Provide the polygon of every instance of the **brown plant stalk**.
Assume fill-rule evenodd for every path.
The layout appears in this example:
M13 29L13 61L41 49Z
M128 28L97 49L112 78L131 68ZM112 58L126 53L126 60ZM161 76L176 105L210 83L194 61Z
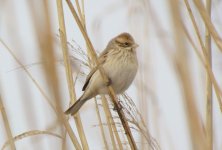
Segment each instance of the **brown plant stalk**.
M59 24L59 28L60 38L62 46L63 56L65 66L67 82L70 96L71 103L74 103L76 100L76 96L75 92L73 79L71 67L69 58L67 42L66 30L65 26L64 17L63 7L62 0L57 0L57 8ZM80 116L78 114L74 116L74 118L79 135L82 145L83 149L87 150L89 149L87 141L83 128Z
M16 149L14 141L10 127L10 126L6 112L2 101L1 94L0 97L0 109L3 119L3 121L7 135L9 140L8 139L10 146L11 150L16 150Z
M108 102L105 96L102 96L102 101L103 107L107 117L108 121L108 126L110 123L113 132L116 138L117 144L118 142L119 150L123 150L123 147L118 133L116 125L114 121L111 113L109 107Z
M110 121L111 116L112 117L108 112L109 109L106 107L105 106L107 105L104 104L106 100L105 101L104 96L102 96L102 105L104 109L105 114L107 122L108 129L110 134L111 141L113 148L113 149L117 149L115 140L114 133L112 130L111 124Z
M35 80L31 74L19 60L15 54L9 49L5 43L1 40L1 43L5 46L7 50L12 56L16 61L24 70L31 79L41 93L53 109L56 113L57 116L61 122L62 122L68 133L74 146L79 150L81 149L81 147L75 135L66 119L64 115L62 115L63 113L61 109L62 108L58 109L60 106L61 105L56 105L56 108L54 105L50 100L46 93L44 91L40 86L36 80ZM42 49L42 50L50 48L50 49L52 48L47 46L50 44L51 44L51 40L47 38L51 38L51 34L47 34L49 30L50 32L50 28L49 24L46 23L46 25L45 27L48 29L45 33L41 31L37 17L38 16L36 11L34 11L35 9L34 5L31 1L27 1L29 2L29 7L31 11L32 19L34 23L34 28L38 36L39 43ZM46 34L46 36L44 36L45 39L49 40L49 44L48 42L45 46L42 37L42 33ZM45 12L47 8L48 10L48 8L44 2L44 10ZM47 14L46 17L46 22L49 20L49 16ZM46 56L52 57L47 54ZM56 98L58 96L57 94ZM51 78L50 80L52 81ZM46 13L48 14L48 12Z
M215 28L211 20L210 15L204 6L202 2L203 1L198 0L194 0L194 2L203 20L205 24L205 25L209 31L216 44L221 52L222 52L222 40Z
M42 59L46 61L46 62L43 66L46 81L50 89L51 87L52 91L55 101L56 107L57 112L58 110L58 119L63 123L67 130L71 138L74 134L64 114L63 113L61 106L61 98L58 87L59 87L58 78L56 71L55 60L55 55L53 49L52 37L51 26L51 21L49 13L49 5L47 1L43 1L43 11L45 15L43 23L44 23L43 29L39 26L35 29L40 31L35 33L37 33L37 34L39 45L42 51L41 50L41 55ZM72 137L74 141L73 142L74 146L79 150L81 149L81 147L77 140L77 139Z
M193 25L195 30L196 36L197 34L198 40L199 42L204 56L203 61L202 61L205 68L208 74L208 76L211 77L207 79L210 79L212 84L213 84L217 98L221 112L222 112L222 99L221 101L222 92L214 76L211 66L208 62L208 57L207 50L204 45L203 40L202 42L200 32L199 30L196 22L192 11L190 6L188 0L184 0L185 3L189 14Z
M186 110L187 117L189 128L192 145L192 148L196 150L205 150L207 146L205 139L206 141L206 139L203 132L202 125L200 121L200 117L198 113L193 90L192 85L191 78L188 65L188 61L187 52L185 48L185 44L183 38L182 26L180 12L178 2L179 4L178 0L171 0L171 6L170 4L171 11L174 30L175 42L177 51L176 51L174 64L178 75L179 80L181 84L183 93L184 93L184 103Z
M206 127L207 135L208 149L211 150L213 149L213 105L212 88L212 83L209 75L207 73L207 77L206 98ZM205 27L206 29L205 34L205 45L207 52L207 60L210 68L212 69L212 63L211 46L211 36L209 31L206 25ZM211 18L211 0L206 0L206 8L209 15Z
M32 75L27 69L19 60L17 57L9 47L0 39L0 41L4 46L6 49L19 65L23 68L25 72L37 88L43 96L47 102L51 107L59 119L59 113L52 102L51 101L50 99L44 91L42 87L39 84L34 78ZM81 148L76 136L75 135L66 119L64 117L64 121L63 123L69 135L71 140L76 147L80 149L77 150L81 149ZM63 112L60 113L63 114Z
M99 106L96 99L94 99L96 104L96 112L98 117L99 125L102 136L103 141L105 146L105 149L108 150L109 148L108 144L106 139L104 130L101 117L99 109Z

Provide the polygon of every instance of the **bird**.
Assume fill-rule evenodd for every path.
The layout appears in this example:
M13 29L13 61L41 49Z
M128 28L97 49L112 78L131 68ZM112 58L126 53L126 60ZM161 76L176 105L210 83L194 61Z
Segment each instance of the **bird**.
M111 86L116 94L120 94L126 91L129 87L133 81L136 75L138 68L138 61L137 57L136 50L139 45L135 42L133 37L128 33L124 32L111 39L107 45L104 51L99 55L98 60L98 65L91 70L87 77L84 85L82 89L84 92L80 98L70 107L65 111L65 114L75 115L83 105L86 101L98 95L102 94L108 94L108 90L107 86ZM108 82L104 84L104 81L100 73L99 67L103 67L105 74L108 78Z

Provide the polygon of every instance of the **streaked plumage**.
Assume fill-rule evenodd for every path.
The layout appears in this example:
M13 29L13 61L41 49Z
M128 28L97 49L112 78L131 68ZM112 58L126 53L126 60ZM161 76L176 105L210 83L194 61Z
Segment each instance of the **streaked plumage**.
M137 71L138 65L136 53L136 47L138 47L131 35L128 33L122 33L116 37L111 40L108 44L106 48L101 54L98 59L99 63L103 67L106 74L110 80L111 81L111 85L113 88L116 94L119 94L124 92L130 85L134 79ZM103 80L98 69L98 67L94 67L91 71L87 77L87 78L82 90L84 91L83 95L64 113L68 114L72 114L72 115L76 113L86 101L99 94L108 94L108 93L106 85Z

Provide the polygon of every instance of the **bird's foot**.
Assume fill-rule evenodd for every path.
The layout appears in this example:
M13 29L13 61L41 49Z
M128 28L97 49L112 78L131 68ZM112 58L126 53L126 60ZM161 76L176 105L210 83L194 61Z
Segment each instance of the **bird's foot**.
M110 86L112 83L112 81L109 77L108 79L105 84L107 85L105 86Z
M117 104L118 104L118 106L114 105L114 108L113 109L114 111L121 110L123 107L121 103L119 100ZM117 107L118 107L118 108Z

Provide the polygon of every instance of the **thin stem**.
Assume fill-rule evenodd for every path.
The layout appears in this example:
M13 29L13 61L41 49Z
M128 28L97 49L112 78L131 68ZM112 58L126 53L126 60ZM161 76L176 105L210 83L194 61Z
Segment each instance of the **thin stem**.
M202 127L202 125L199 118L200 118L198 113L197 108L195 101L194 93L192 88L193 86L191 80L190 70L189 68L187 51L185 47L184 36L182 28L181 17L179 7L179 1L177 0L171 0L170 7L171 12L174 31L175 42L177 51L176 52L174 59L174 63L178 76L180 82L182 87L182 89L184 96L184 104L186 109L187 119L189 127L190 135L191 140L193 149L198 149L205 150L206 148L206 143L204 133Z
M107 102L104 98L104 96L102 96L102 104L104 108L105 116L106 116L107 124L109 131L112 144L113 148L113 149L117 149L115 140L114 136L113 132L114 133L112 129L111 124L110 118L112 117L108 112L108 108L107 108L105 103L107 103Z
M192 11L190 6L188 2L188 0L184 0L185 3L189 14L193 25L201 47L204 57L203 61L204 63L204 67L205 67L207 72L210 77L211 81L212 84L213 82L213 84L217 98L220 108L220 109L222 113L222 102L221 98L222 92L216 80L212 71L212 67L211 69L210 65L207 60L208 59L207 52L207 51L202 40L201 39L200 31L199 30L196 22Z
M84 27L84 20L81 10L79 3L79 1L77 0L75 0L78 12L78 13L80 17L81 22L83 25Z
M6 131L9 141L11 149L12 150L16 150L15 144L13 138L12 133L10 127L10 126L6 112L2 101L1 94L0 96L0 110L2 114L4 126L5 126Z
M98 117L100 129L102 136L102 137L106 150L110 150L109 149L105 135L103 126L102 121L99 110L98 104L95 98L94 98L96 106L96 112Z
M74 87L71 67L69 57L67 44L67 40L65 24L64 17L63 7L62 0L57 0L57 8L58 14L60 37L61 42L62 46L63 56L65 66L67 82L70 96L71 103L74 103L76 100L76 96ZM76 115L74 118L79 135L83 148L84 149L88 150L89 149L88 144L83 128L81 120L79 115Z
M34 84L40 92L51 107L54 111L56 114L59 119L59 113L63 114L63 112L58 112L58 111L53 104L50 99L44 91L39 84L34 78L32 75L19 60L17 57L9 47L0 39L0 41L2 44L10 54L16 61L24 70L28 76L33 82ZM71 128L69 124L65 118L63 118L63 122L62 122L68 133L73 144L77 149L78 150L82 149L81 148L81 147L77 139L77 138Z
M104 96L102 96L102 99L104 110L107 114L109 117L107 118L109 121L109 125L110 123L113 130L115 136L118 144L119 146L119 150L123 150L123 147L118 133L115 122L114 121L108 105L108 101L106 97Z
M206 105L206 122L207 136L208 144L209 148L207 149L212 150L213 148L213 113L212 102L213 104L212 97L212 83L209 75L207 73L207 79L206 96L207 100ZM210 67L212 70L211 46L211 36L209 31L206 25L205 41L205 45L207 52L207 60ZM211 15L211 0L207 0L206 3L206 8L209 15L210 17Z
M216 44L221 52L222 52L222 40L215 28L211 20L209 15L202 2L203 1L198 0L194 0L194 2L203 20L205 24L205 25L211 34Z

